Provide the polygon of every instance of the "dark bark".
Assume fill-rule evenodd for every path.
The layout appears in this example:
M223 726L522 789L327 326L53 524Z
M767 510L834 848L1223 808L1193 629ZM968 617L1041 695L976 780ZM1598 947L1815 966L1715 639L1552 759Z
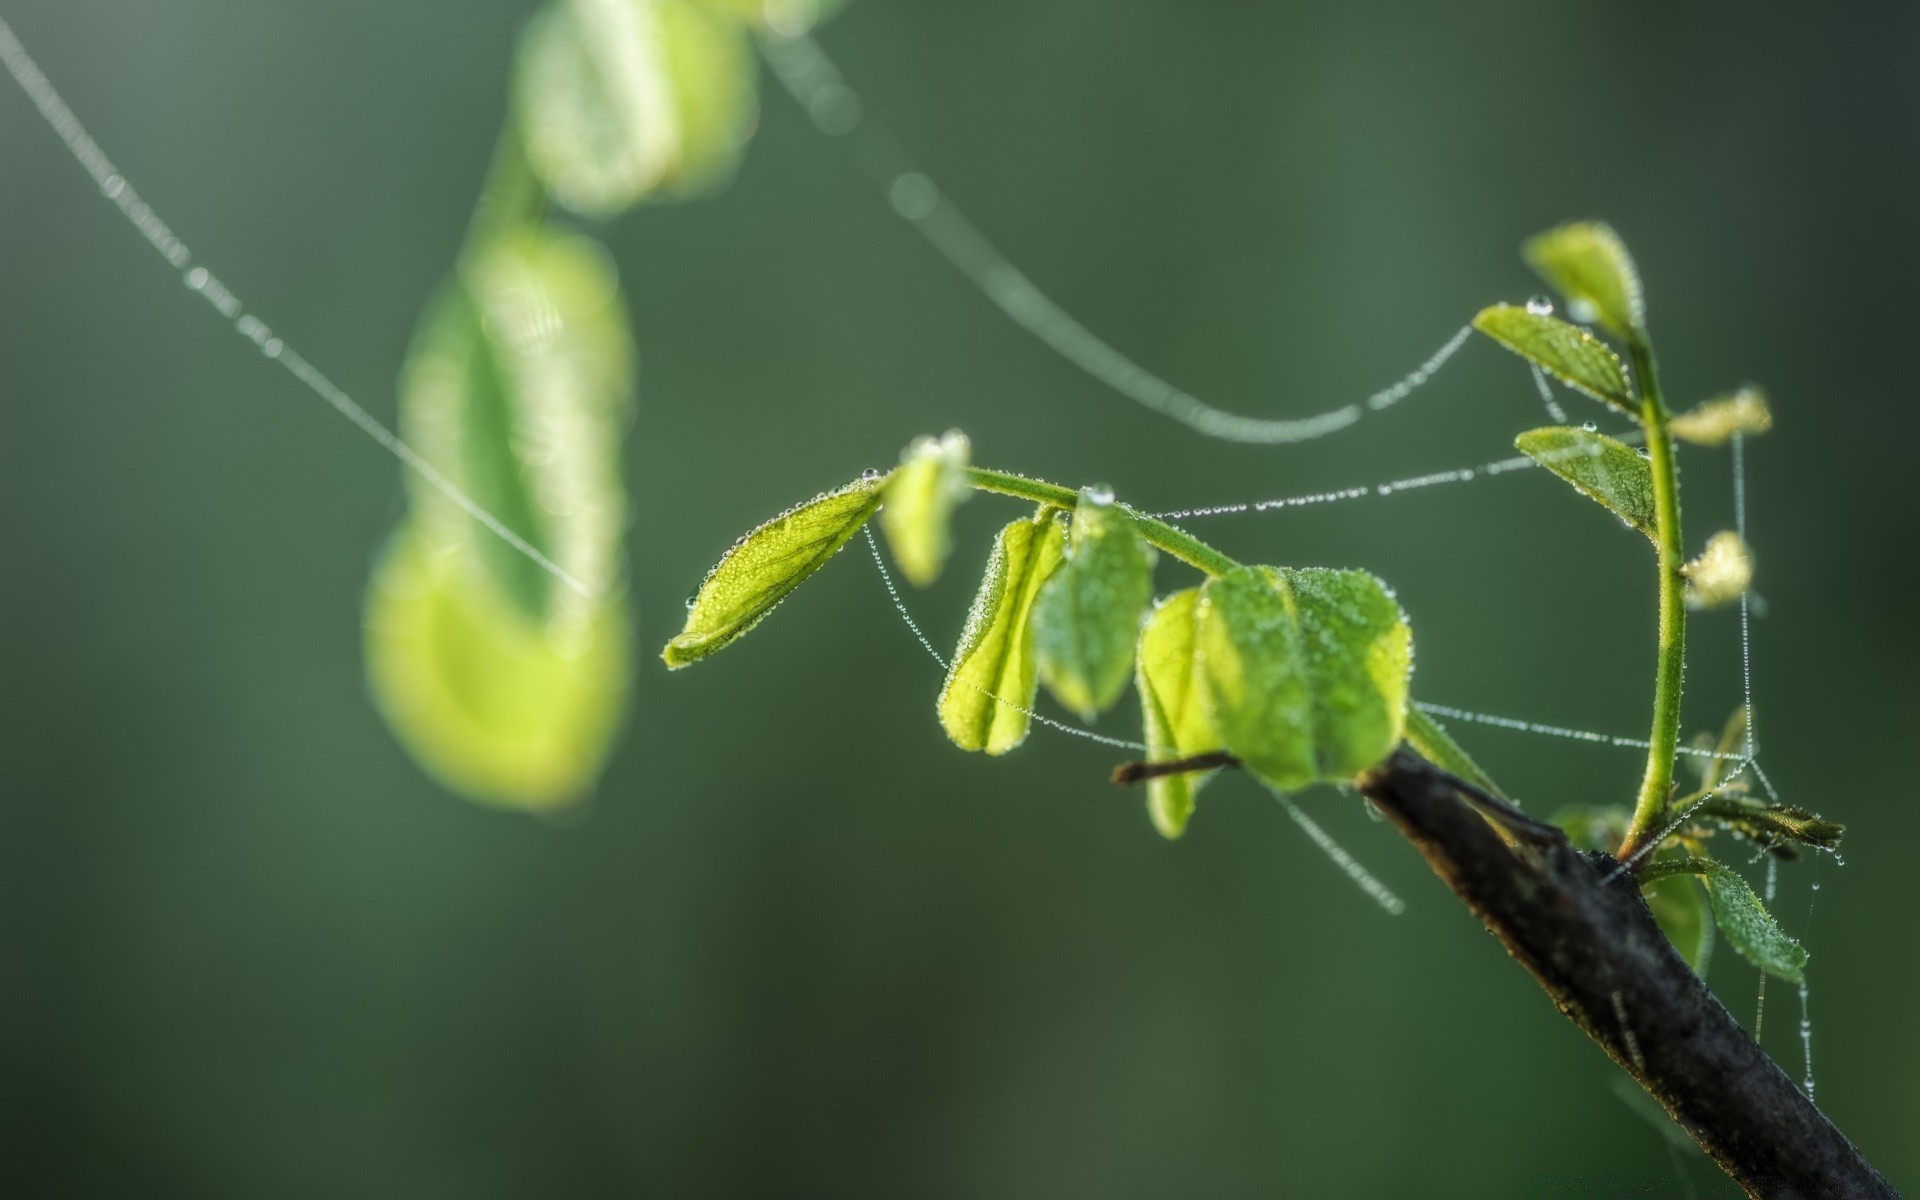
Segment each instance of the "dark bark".
M1435 871L1544 988L1554 1003L1642 1085L1717 1163L1753 1195L1769 1197L1894 1197L1895 1191L1735 1020L1670 945L1641 898L1636 881L1607 856L1588 857L1555 833L1499 828L1464 799L1456 781L1405 750L1360 780L1361 791L1409 838Z

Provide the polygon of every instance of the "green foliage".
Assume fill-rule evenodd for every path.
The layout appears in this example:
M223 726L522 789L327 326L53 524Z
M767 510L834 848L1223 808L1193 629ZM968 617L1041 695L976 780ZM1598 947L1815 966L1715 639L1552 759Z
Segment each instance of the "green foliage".
M1723 445L1737 434L1758 435L1772 429L1772 415L1764 393L1759 388L1749 385L1727 395L1705 401L1687 412L1675 416L1669 424L1670 433L1681 440L1705 446Z
M1405 720L1404 738L1409 745L1432 764L1500 798L1505 798L1497 783L1440 725L1415 706L1409 706Z
M690 0L558 0L533 18L523 37L516 66L514 99L517 128L533 170L550 196L575 211L596 216L611 216L650 196L693 191L725 181L731 174L756 115L755 66L747 33L733 16Z
M894 471L886 486L879 521L894 558L909 582L925 588L938 578L950 551L950 518L954 506L969 495L965 471L970 462L971 446L964 434L952 430L942 438L921 437L903 451L900 467Z
M691 601L683 630L666 645L662 658L670 668L680 668L718 652L755 627L794 590L839 551L880 505L885 478L860 479L788 510L751 531L736 542L710 572Z
M1201 589L1187 588L1167 596L1152 609L1141 630L1135 667L1136 685L1140 700L1148 762L1161 762L1207 752L1220 746L1200 693L1196 639ZM1183 834L1199 790L1209 776L1180 773L1147 780L1147 810L1157 830L1170 839Z
M1623 363L1611 349L1579 327L1527 308L1501 304L1484 309L1472 320L1475 328L1571 387L1637 418L1639 414Z
M1705 609L1717 608L1736 602L1750 587L1753 575L1751 554L1743 539L1734 531L1722 531L1711 536L1702 554L1685 565L1682 570L1688 580L1687 599L1690 607Z
M1675 875L1643 883L1642 892L1656 920L1676 949L1696 973L1704 977L1708 968L1714 943L1714 925L1705 888L1699 880L1683 875Z
M1363 572L1243 567L1210 581L1203 588L1198 640L1204 703L1225 747L1272 786L1291 791L1314 783L1348 780L1384 759L1400 740L1404 725L1411 658L1411 634L1393 598L1377 580Z
M1062 705L1089 721L1116 702L1130 679L1142 613L1151 599L1154 552L1142 541L1130 516L1115 504L1110 490L1088 488L1081 491L1070 525L1064 563L1042 587L1032 616L1039 677Z
M1650 538L1657 539L1657 522L1652 471L1648 461L1623 442L1589 430L1573 427L1545 427L1523 433L1516 438L1515 447Z
M1801 982L1809 953L1781 929L1748 884L1728 866L1710 859L1696 857L1653 862L1642 872L1642 882L1647 885L1672 876L1695 875L1705 883L1716 924L1728 943L1741 955L1763 971L1795 983Z
M1025 739L1038 682L1030 614L1043 585L1063 560L1065 523L1056 512L1044 508L1032 518L1011 523L998 536L937 703L939 718L949 738L963 749L1001 755L1015 748Z
M1570 314L1583 323L1596 322L1616 337L1632 341L1644 339L1646 331L1643 294L1638 272L1623 243L1610 227L1602 223L1572 223L1537 235L1524 242L1522 253L1529 265L1568 300Z

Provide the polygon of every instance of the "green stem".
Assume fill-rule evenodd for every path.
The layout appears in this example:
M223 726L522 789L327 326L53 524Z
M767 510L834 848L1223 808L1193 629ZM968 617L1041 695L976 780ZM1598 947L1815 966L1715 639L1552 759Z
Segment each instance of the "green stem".
M1622 859L1630 858L1657 829L1666 815L1678 745L1685 653L1686 612L1683 545L1674 444L1668 428L1670 416L1662 398L1652 349L1642 337L1629 348L1638 381L1653 483L1656 523L1659 581L1659 632L1652 725L1646 771L1630 825L1619 852Z
M1127 509L1144 539L1153 546L1211 576L1219 576L1238 568L1241 564L1184 531L1157 519ZM1014 497L1071 511L1079 501L1079 493L1072 489L1015 474L977 468L968 468L968 483L975 489Z
M463 262L480 248L505 231L517 225L537 222L544 213L545 195L526 158L517 130L510 119L501 132L460 253Z

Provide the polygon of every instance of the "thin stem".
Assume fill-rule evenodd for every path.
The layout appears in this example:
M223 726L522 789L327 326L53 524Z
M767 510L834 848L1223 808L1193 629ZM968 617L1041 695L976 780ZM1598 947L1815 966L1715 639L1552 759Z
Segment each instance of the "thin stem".
M1211 576L1220 576L1238 568L1241 564L1184 531L1157 519L1127 509L1144 540L1153 546ZM1010 496L1071 511L1078 502L1079 494L1072 489L1014 474L975 467L968 470L968 483L976 489Z
M1618 855L1628 861L1665 819L1678 744L1684 670L1686 618L1683 540L1681 531L1678 480L1673 441L1668 429L1670 414L1662 398L1653 351L1643 336L1629 347L1634 370L1639 382L1644 426L1652 476L1656 522L1659 583L1659 631L1652 724L1646 771L1630 825Z

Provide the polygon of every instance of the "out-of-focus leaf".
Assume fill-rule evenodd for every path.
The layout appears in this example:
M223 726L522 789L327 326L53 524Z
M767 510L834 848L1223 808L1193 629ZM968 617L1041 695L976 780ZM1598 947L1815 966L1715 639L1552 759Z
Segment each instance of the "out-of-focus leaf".
M1751 586L1753 571L1751 555L1743 539L1734 531L1720 531L1710 538L1703 553L1681 569L1687 580L1687 604L1697 609L1718 608L1737 601Z
M1037 686L1030 615L1038 593L1063 558L1064 522L1048 509L1032 518L1008 524L998 536L938 700L938 715L949 738L963 749L999 755L1016 748L1025 738Z
M1435 721L1415 705L1410 705L1406 714L1404 736L1410 746L1434 765L1501 798L1506 797L1491 776Z
M1631 447L1605 435L1579 428L1554 426L1527 431L1516 438L1515 447L1652 539L1657 535L1652 473L1649 463Z
M1730 394L1705 401L1694 408L1671 419L1669 428L1674 437L1699 445L1715 446L1724 444L1737 434L1754 435L1768 432L1772 427L1772 416L1764 392L1750 384Z
M718 652L758 624L788 595L828 561L856 533L879 505L885 477L858 480L786 511L737 540L707 576L690 604L684 629L669 642L661 655L669 668L679 668Z
M1377 579L1363 572L1244 567L1208 581L1203 588L1198 639L1204 697L1208 713L1226 748L1271 785L1290 791L1318 782L1348 780L1384 759L1402 738L1411 660L1411 635L1396 602Z
M1762 970L1794 983L1801 983L1808 954L1802 945L1782 930L1744 879L1724 864L1705 858L1658 861L1647 866L1641 876L1643 885L1674 875L1698 875L1706 885L1714 918L1721 933L1738 953Z
M1550 821L1565 832L1573 846L1579 849L1614 854L1623 841L1630 814L1625 808L1614 806L1568 806L1554 813Z
M611 216L650 194L694 190L722 182L730 175L756 115L755 66L746 32L736 18L690 0L558 0L530 21L518 52L514 100L519 130L530 165L551 197L568 207L590 215Z
M1164 598L1152 611L1141 630L1136 661L1136 684L1142 708L1148 762L1160 762L1206 752L1220 747L1199 692L1195 642L1200 591L1191 587ZM1183 834L1199 791L1210 775L1185 773L1148 779L1146 783L1148 812L1157 830L1165 837L1176 838Z
M879 521L896 562L910 582L922 588L937 580L950 550L949 520L954 506L969 495L965 474L972 448L964 434L952 430L942 438L920 437L903 452L900 466L888 480Z
M1637 269L1619 236L1606 224L1584 222L1565 225L1530 238L1523 246L1523 256L1533 269L1568 300L1570 315L1582 322L1596 322L1620 339L1638 340L1645 336L1645 318L1643 294Z
M1154 553L1141 539L1130 516L1114 503L1110 492L1092 488L1082 490L1071 523L1064 565L1042 587L1033 615L1036 660L1040 678L1063 705L1088 721L1117 701L1130 677L1143 611L1151 600Z
M587 239L523 228L509 230L471 252L460 273L429 306L402 373L400 406L403 437L488 512L596 593L618 584L626 512L618 448L631 412L634 355L613 269L602 248ZM497 588L531 619L542 619L581 599L557 587L550 574L417 477L409 477L414 514L423 532L436 541L469 541Z
M1560 319L1522 307L1502 304L1483 309L1473 320L1474 327L1510 350L1534 363L1562 382L1637 419L1639 415L1624 365L1611 349L1585 331Z
M1677 950L1699 976L1705 977L1714 943L1714 927L1709 915L1708 898L1700 882L1694 878L1679 875L1656 880L1643 886L1643 894L1656 920Z
M602 597L573 620L534 621L496 592L464 542L442 542L410 525L395 533L375 571L366 606L366 652L370 688L381 712L411 756L445 785L479 801L540 811L564 806L591 788L619 729L629 681L628 612L619 597Z
M844 5L845 0L698 0L710 10L727 14L773 33L788 36L804 33L831 16Z

